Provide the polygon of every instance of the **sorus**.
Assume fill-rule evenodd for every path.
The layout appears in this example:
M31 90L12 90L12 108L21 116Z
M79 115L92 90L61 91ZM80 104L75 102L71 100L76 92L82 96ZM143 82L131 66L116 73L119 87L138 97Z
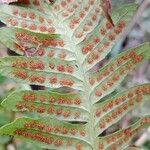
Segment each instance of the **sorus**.
M106 124L104 120L101 120L100 124L99 122L99 127L102 129L106 127Z
M99 97L102 96L102 93L100 89L98 89L95 91L95 95Z
M113 34L109 34L108 37L109 40L111 41L115 40L115 35Z
M75 118L80 118L81 113L78 111L76 112L75 112L74 116L75 114Z
M57 77L54 75L52 75L49 79L49 83L53 84L57 83Z
M62 145L62 141L63 140L59 139L55 141L55 146L61 146Z
M37 80L36 78L37 82L41 83L41 84L45 82L46 77L41 75L42 76L37 76Z
M79 142L77 145L76 143L76 150L82 150L82 146Z
M24 108L24 104L19 104L21 103L17 104L16 103L16 108L19 109L23 109Z
M28 26L28 24L24 21L21 22L21 27L23 28L27 28Z
M83 9L79 14L79 15L82 19L85 15L85 11Z
M122 29L117 27L114 29L114 31L116 34L120 34L122 31Z
M48 125L47 127L46 125L46 130L47 132L51 132L53 128L52 126Z
M67 2L64 0L62 1L61 2L61 6L64 7L67 5Z
M42 104L41 106L38 106L37 111L39 113L44 113L45 112L45 108Z
M10 23L12 26L17 26L18 25L18 21L16 19L12 19Z
M63 127L61 131L62 134L67 134L68 133L68 129L65 127Z
M21 11L19 14L20 16L26 18L27 16L27 12L25 11Z
M109 22L106 23L106 28L108 29L112 29L113 27L111 23Z
M53 57L55 55L54 50L53 52L52 50L48 52L48 56L51 57Z
M56 110L52 107L49 107L47 110L48 115L49 114L53 114L55 111Z
M121 20L118 24L117 26L120 28L124 28L126 25L125 21L123 20Z
M83 31L77 31L75 34L76 39L77 38L81 38L83 35Z
M19 78L24 79L28 78L28 73L24 71L17 71L13 72L14 76Z
M43 56L45 53L44 49L38 49L36 53L38 56Z
M37 29L37 25L35 24L31 24L27 27L31 30L36 30Z
M77 129L73 128L74 129L70 129L72 130L70 131L72 135L76 135L77 133Z
M97 60L99 57L99 53L96 51L95 51L91 54L91 58L94 58L92 59Z
M28 101L29 100L33 101L37 100L37 96L36 93L32 92L27 93L23 94L23 95L22 97L24 101Z
M46 32L47 30L46 26L42 25L41 25L37 28L42 32Z
M39 17L39 20L42 24L45 20L44 17L40 16Z
M92 64L94 61L92 57L89 57L87 61L88 61L89 64Z
M70 116L71 115L71 111L69 110L67 110L63 112L63 116L66 118Z
M103 26L100 30L100 32L103 36L104 35L108 32L107 31Z
M79 105L81 104L81 99L80 98L76 98L75 100L74 98L74 104Z
M58 53L60 54L58 55L60 59L64 59L66 57L66 53L64 52L60 52L62 53Z
M42 95L39 97L39 98L41 102L45 102L46 100L46 96Z
M73 66L69 65L66 66L66 71L69 73L73 73L74 69Z
M61 107L57 109L56 112L57 115L61 115L63 111Z
M37 125L38 129L42 130L47 126L43 123L40 123Z
M49 102L52 103L56 102L56 101L55 97L49 97Z
M47 31L50 33L55 33L56 31L57 30L53 27L49 27L48 29L47 27Z
M36 16L34 12L29 12L28 16L29 14L29 18L34 19L36 18Z
M64 72L65 70L65 68L63 64L58 64L57 66L57 70L61 72Z
M92 18L93 21L96 21L97 19L97 15L95 14L93 14L91 18Z
M94 41L93 39L94 43L99 43L100 42L100 38L98 36L94 37Z
M95 113L96 117L100 117L101 111L100 107L99 109L97 109Z

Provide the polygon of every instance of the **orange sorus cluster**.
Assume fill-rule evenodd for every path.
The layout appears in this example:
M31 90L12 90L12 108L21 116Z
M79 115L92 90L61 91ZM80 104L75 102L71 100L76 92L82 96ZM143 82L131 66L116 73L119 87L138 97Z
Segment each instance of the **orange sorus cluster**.
M123 115L126 111L127 113L127 110L134 107L137 103L141 103L143 99L144 98L140 95L137 95L134 100L134 98L128 100L128 102L124 103L120 106L116 108L114 109L116 110L114 110L108 114L107 114L103 117L104 118L100 120L99 127L102 129L106 128L107 125L110 125L108 124L117 118L121 115ZM101 112L101 111L99 108L96 113L97 116L100 116ZM106 112L109 110L105 109L107 110ZM122 100L121 101L122 103Z
M73 86L75 82L73 81L75 80L64 78L66 77L58 79L56 75L51 75L49 78L44 75L40 74L39 75L35 74L31 74L33 75L27 73L26 71L20 70L16 70L12 72L14 73L13 74L15 78L25 79L29 78L27 79L31 82L37 82L41 84L45 82L46 80L48 78L49 82L51 84L60 84L62 86L69 86L69 87Z
M84 137L85 135L86 137L86 133L84 129L81 129L73 127L67 127L60 125L48 125L42 122L38 123L40 122L33 121L29 121L25 123L24 126L26 128L32 128L42 130L44 132L50 132L57 133L66 134L70 134L75 136L76 135L80 135Z
M80 105L81 103L81 99L79 97L71 98L67 98L59 96L60 97L48 96L49 97L42 95L38 95L34 92L28 92L30 93L25 93L22 97L23 100L26 101L36 101L40 100L42 102L46 102L46 101L50 103L50 104L55 103L59 104L63 104L74 105L72 104L76 105Z
M150 124L150 116L147 116L143 118L141 120L141 125Z
M75 33L75 37L78 38L82 38L84 34L90 31L95 24L95 22L99 22L98 21L99 18L98 18L100 10L100 7L96 7L93 11L93 12L89 18L90 19L86 20L86 22L82 25L81 26ZM94 0L90 0L92 1L89 0L89 2L90 4L88 4L83 8L84 9L80 11L78 16L74 16L69 24L69 27L72 29L74 29L80 22L88 12L90 7L90 5L93 5L94 4Z
M38 25L33 23L29 23L24 20L21 21L17 19L14 16L13 18L9 17L6 18L5 21L13 26L20 26L24 29L34 30L38 30L42 32L56 33L55 32L56 29L53 27L52 26L48 27L43 23L47 23L46 22L50 25L52 25L53 22L52 19L47 19L42 16L39 16L37 15L33 12L29 12L25 10L19 10L18 8L14 8L13 10L12 8L12 14L15 16L19 16L23 18L29 18L33 20L35 19L39 21L39 22L43 24Z
M59 54L57 56L55 51L57 50L50 50L47 52L47 56L50 57L54 57L55 56L63 60L63 58L64 60L67 55L65 52L65 50L60 50L62 51L57 53ZM19 43L15 43L14 41L14 48L17 49L21 50L22 51L29 51L27 50L31 48L26 48L23 44ZM35 51L36 51L35 54L37 56L44 56L46 54L46 50L44 48L40 48L36 50L36 48Z
M29 138L43 142L48 144L52 144L54 141L55 140L51 137L47 137L43 135L40 133L32 133L31 131L27 131L22 129L18 129L14 131L14 134L21 136L29 137ZM62 145L60 144L56 146ZM57 145L57 142L56 143Z
M64 45L64 41L62 39L52 38L51 37L47 38L43 38L43 39L35 35L29 34L31 33L21 32L16 32L15 35L17 39L18 40L20 41L27 42L35 44L42 44L44 46L54 46L54 47L58 46L63 47Z
M126 109L126 105L129 106L130 106L134 105L134 101L133 98L136 98L136 102L141 102L142 100L142 95L150 94L150 86L148 85L143 85L145 86L141 86L134 89L136 90L132 90L123 95L113 99L110 101L109 101L101 107L97 109L96 108L95 116L100 117L101 114L104 113L105 113L111 110L116 106L121 104L128 100L128 105L126 103L125 106Z
M16 108L22 110L22 109L26 109L31 112L36 111L41 114L45 113L53 115L57 115L58 117L62 117L66 118L66 119L70 117L74 117L74 119L77 119L81 117L81 115L80 111L72 111L68 109L63 109L62 107L54 108L53 106L49 106L48 109L45 105L35 106L34 104L22 103L18 103L17 105L16 103Z
M65 59L66 55L66 54L62 49L61 52L58 53L57 57L61 59ZM36 53L37 56L43 56L45 54L45 50L43 49L38 49ZM48 57L54 57L56 55L54 50L51 50L47 53Z
M32 31L37 30L38 30L42 32L56 33L55 32L55 28L53 27L47 27L44 25L39 25L39 26L33 23L30 24L25 21L18 21L18 20L14 18L15 19L8 17L6 18L6 22L11 24L13 26L20 26L24 29L34 30ZM39 19L42 21L42 18Z
M72 73L74 72L74 69L72 65L70 65L66 64L68 65L58 64L56 67L54 63L50 63L49 65L50 69L53 69L51 70L55 69L55 66L59 72L63 72Z
M115 150L126 144L127 144L127 141L128 143L131 139L131 138L135 136L135 134L137 134L139 132L140 128L136 128L136 129L131 130L133 129L126 129L124 131L124 137L123 135L122 139L119 140L115 143L111 145L108 149L109 150ZM127 132L125 131L127 130Z
M78 12L75 16L73 16L69 23L69 27L72 29L74 29L76 25L77 26L80 22L84 17L85 17L88 12L90 8L95 2L95 0L89 0L85 5L82 10ZM92 15L91 18L92 20L96 20L94 19L92 19L96 17L97 19L96 14L98 13L94 12L96 13Z
M37 56L44 56L45 54L45 50L41 48L37 50L36 53Z
M14 77L22 79L27 79L29 77L27 72L25 71L13 71Z
M29 77L29 81L32 82L37 82L41 84L43 84L44 83L46 79L45 75L32 75Z
M61 80L60 78L59 84L63 86L72 86L74 83L74 81L70 79L62 78ZM58 83L58 79L57 79L56 75L51 75L51 77L49 79L49 83L52 84L57 84Z
M106 51L107 49L116 38L117 34L116 36L116 33L110 33L108 36L108 41L105 41L103 42L101 47L97 48L92 52L91 53L88 57L87 59L87 63L89 64L93 64L95 60L96 62L100 57L101 53L103 53L105 49ZM86 54L92 50L94 48L90 49L88 47L88 45L82 48L83 55L84 54ZM94 42L92 43L93 47L95 47L95 43ZM97 45L99 43L98 41Z
M38 133L33 133L30 131L29 131L22 129L18 129L14 131L14 134L17 135L26 137L30 138L34 140L37 140L44 143L49 144L55 144L53 145L57 147L62 146L71 146L75 144L76 150L83 150L82 148L82 144L78 143L73 143L73 142L72 140L68 140L66 139L63 144L63 140L59 138L54 139L53 137L42 135L44 134Z
M58 56L60 59L64 59L66 57L66 53L62 50L58 55ZM48 53L48 57L54 57L55 55L55 51L54 50L50 50Z
M99 149L97 150L104 150L105 148L105 144L107 145L112 143L116 143L114 144L113 144L107 149L112 150L117 150L115 149L119 148L124 144L130 140L132 136L133 136L137 133L139 132L140 128L133 129L129 127L130 128L124 129L113 135L106 138L106 140L105 138L103 142L99 142Z
M29 61L29 62L26 60L14 60L12 63L12 67L21 68L26 68L35 69L44 70L45 66L44 62L39 60L33 61ZM73 73L74 71L74 69L72 65L68 65L68 63L66 66L62 64L58 64L56 67L59 72L64 72ZM55 65L54 63L50 63L49 65L50 69L55 69Z
M43 142L47 144L53 144L53 142L55 146L61 146L63 144L61 139L54 140L54 138L53 137L49 137L41 134L42 133L33 133L30 131L25 130L21 129L18 129L14 131L14 134L21 136L29 137L30 138L34 140L39 140L37 141Z
M97 74L93 76L95 77L90 77L89 80L90 85L94 85L97 81L99 83L100 81L108 76L112 73L114 72L116 66L117 67L118 67L123 64L130 59L131 59L131 61L127 63L125 67L123 68L124 67L119 68L119 73L118 75L114 75L112 79L113 80L108 80L107 85L110 86L111 86L115 83L113 82L119 80L119 76L125 74L126 71L125 70L131 69L134 65L134 64L138 63L144 59L144 56L140 54L139 56L136 51L137 50L133 50L128 54L126 54L122 56L117 59L111 64L106 67L105 67L104 71L100 72L100 75L99 73L95 73Z
M57 77L55 76L57 75L51 75L51 77L49 79L49 83L52 84L57 84L59 82L60 85L65 86L72 86L74 83L74 81L70 79L62 78L58 81Z
M75 1L76 2L71 3L73 4L67 8L63 11L61 12L61 16L65 18L73 14L78 7L79 7L80 3ZM57 12L59 8L59 7L60 6L56 5L55 4L54 9L56 9Z
M125 65L120 68L119 69L117 73L114 73L114 70L113 72L115 65L112 65L104 70L103 73L97 75L93 77L89 77L89 81L90 85L94 86L93 85L97 82L98 83L103 79L110 75L112 73L113 73L112 77L109 78L106 83L105 83L101 86L96 89L95 92L95 96L100 97L104 94L103 93L109 89L109 87L112 87L115 83L115 82L119 81L120 77L125 75L127 70L134 68L136 64L143 60L144 58L144 56L143 55L139 55L137 56L130 61Z
M60 85L65 86L72 86L74 83L74 81L70 79L69 79L64 78L60 79ZM51 79L50 77L50 81L51 83Z
M121 33L125 26L125 22L126 21L122 20L116 25L115 29L109 22L106 23L105 27L101 27L99 31L100 33L100 35L105 35L107 36L107 40L109 41L105 41L103 42L101 47L96 49L95 51L91 53L91 54L88 58L88 60L87 60L89 64L91 64L100 57L100 52L101 54L104 50L108 50L107 49L110 45L116 38L117 34ZM88 54L100 41L101 43L101 41L99 36L95 36L94 38L93 36L93 42L89 44L88 44L82 48L82 53L84 54ZM113 29L114 28L114 32L110 33L108 31ZM115 31L117 30L118 32ZM88 46L91 45L93 46Z
M45 66L44 62L39 60L35 61L36 60L28 62L27 60L14 60L12 63L12 67L21 68L26 68L37 69L42 70L46 67Z
M123 138L125 136L130 136L128 135L132 136L133 132L134 133L132 129L133 128L128 127L130 128L123 129L125 130L120 131L117 133L111 136L106 138L106 143L109 144L115 142L119 139ZM137 130L136 129L136 131L137 131Z
M57 12L60 11L68 6L72 1L73 0L63 0L61 1L59 2L61 3L55 3L52 5L52 9Z

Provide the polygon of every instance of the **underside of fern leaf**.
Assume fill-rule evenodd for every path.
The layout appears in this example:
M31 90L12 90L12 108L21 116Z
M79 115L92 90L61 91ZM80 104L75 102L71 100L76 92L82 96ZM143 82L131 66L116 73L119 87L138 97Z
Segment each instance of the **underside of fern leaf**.
M150 116L139 117L135 123L125 129L121 129L111 134L104 136L100 134L116 123L129 112L139 106L150 98L150 83L135 86L130 88L111 97L109 96L121 83L128 74L143 62L150 59L150 43L144 43L136 47L128 49L113 58L101 68L93 71L97 63L104 59L109 53L121 35L126 29L134 14L138 8L138 4L128 4L116 10L112 10L111 15L115 27L105 18L101 6L101 0L58 0L51 5L48 1L30 0L27 5L21 4L0 5L0 20L7 25L0 29L0 42L18 54L19 56L0 57L0 73L18 82L27 84L45 86L47 90L34 91L30 90L15 91L11 94L1 103L2 107L12 111L22 113L27 112L33 116L33 118L23 117L17 119L11 123L0 128L0 134L8 135L28 141L43 148L63 150L120 150L128 148L132 139L141 128L147 128L150 124Z

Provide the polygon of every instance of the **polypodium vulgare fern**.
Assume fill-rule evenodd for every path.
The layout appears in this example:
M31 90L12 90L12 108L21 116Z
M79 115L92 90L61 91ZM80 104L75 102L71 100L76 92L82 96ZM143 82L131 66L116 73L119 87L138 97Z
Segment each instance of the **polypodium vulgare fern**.
M126 75L145 60L150 58L150 43L145 43L137 47L131 48L126 50L117 56L113 58L105 65L101 68L93 72L93 67L107 56L123 31L130 21L134 13L138 8L138 4L128 4L116 10L113 10L111 14L115 27L114 27L103 17L103 13L100 4L101 0L58 0L51 6L47 2L38 0L30 0L25 6L19 3L7 5L7 4L0 5L0 20L8 26L0 28L0 41L9 48L22 56L12 56L0 58L0 73L22 83L26 83L32 85L41 85L47 87L46 90L33 91L29 90L18 91L14 92L10 95L2 102L2 106L13 111L17 111L21 112L26 111L34 115L34 118L23 117L15 120L15 121L0 128L0 133L14 136L18 138L23 139L38 145L44 148L52 149L75 150L114 150L125 149L129 146L132 139L140 129L150 125L150 118L148 115L139 118L135 123L128 127L102 137L101 133L111 126L119 121L125 115L150 97L150 83L135 86L122 92L112 96L108 96L120 85Z

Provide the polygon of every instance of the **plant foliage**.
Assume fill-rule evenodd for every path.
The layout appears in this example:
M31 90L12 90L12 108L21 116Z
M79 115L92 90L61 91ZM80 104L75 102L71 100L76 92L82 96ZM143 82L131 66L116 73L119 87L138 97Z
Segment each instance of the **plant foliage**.
M30 142L45 148L51 149L72 150L116 150L128 148L132 139L140 129L150 125L150 119L149 115L141 117L130 126L105 136L101 134L107 129L116 123L129 112L137 107L142 103L150 98L150 83L135 86L115 95L109 96L120 84L130 71L134 69L146 60L150 59L150 43L144 43L136 47L128 49L113 58L101 68L93 71L96 65L108 55L112 48L126 28L139 6L133 3L125 5L118 9L111 12L111 16L115 26L114 28L103 15L102 9L100 5L100 0L60 0L50 3L48 1L30 0L22 3L4 4L0 4L0 20L7 25L0 29L0 41L13 51L21 56L0 57L0 73L11 78L18 82L25 83L32 85L41 85L47 87L47 90L34 91L30 90L18 91L14 92L5 99L1 104L3 107L16 112L28 112L33 115L33 118L23 117L16 119L15 121L0 128L0 133L13 136Z

